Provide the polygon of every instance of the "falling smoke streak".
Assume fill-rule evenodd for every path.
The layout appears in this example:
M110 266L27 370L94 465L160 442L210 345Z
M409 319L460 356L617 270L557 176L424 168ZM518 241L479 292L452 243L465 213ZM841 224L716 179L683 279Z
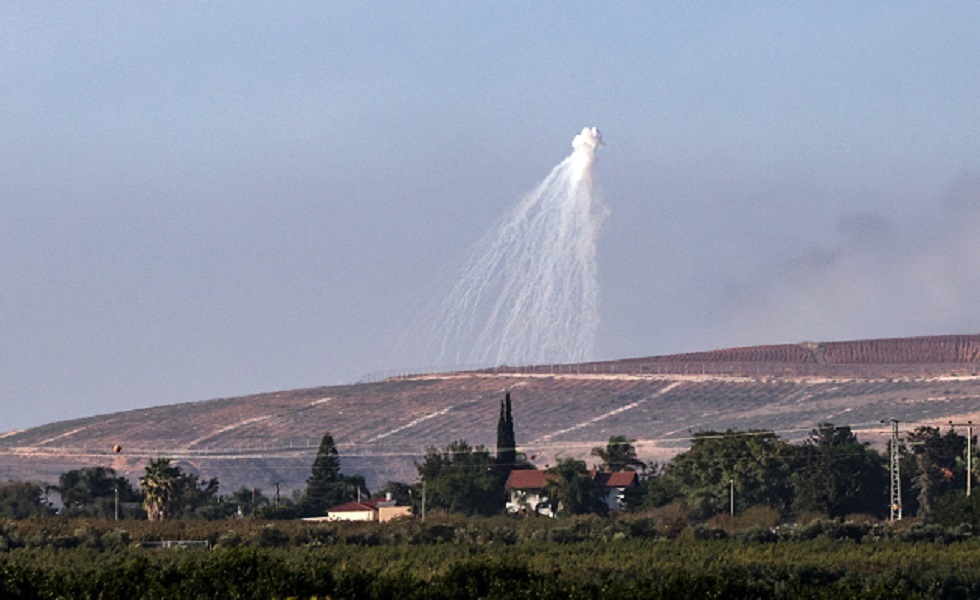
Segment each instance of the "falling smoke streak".
M438 364L473 365L524 364L556 362L577 362L592 358L599 319L596 256L596 241L607 211L594 191L592 170L598 146L602 144L600 131L590 126L572 139L573 152L554 168L538 187L525 197L471 249L458 280L441 303L432 329L437 333L431 349Z

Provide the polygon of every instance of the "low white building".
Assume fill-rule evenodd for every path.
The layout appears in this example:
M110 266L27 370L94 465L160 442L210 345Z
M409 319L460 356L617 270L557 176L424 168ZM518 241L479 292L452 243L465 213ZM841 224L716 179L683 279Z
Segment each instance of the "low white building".
M363 501L355 501L346 503L328 508L326 517L315 517L303 519L309 521L373 521L384 522L396 519L413 517L409 506L398 506L396 501L389 496Z
M372 521L376 520L376 508L368 504L356 501L330 507L327 512L327 520L332 521Z

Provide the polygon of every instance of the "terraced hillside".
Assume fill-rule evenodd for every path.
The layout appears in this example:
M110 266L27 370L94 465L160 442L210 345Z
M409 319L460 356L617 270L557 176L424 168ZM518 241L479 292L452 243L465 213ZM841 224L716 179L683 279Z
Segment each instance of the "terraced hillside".
M505 391L511 391L519 448L542 467L561 455L587 458L590 450L616 433L637 439L641 457L662 460L685 448L690 433L706 429L771 428L787 439L802 439L815 424L824 421L852 425L866 441L879 442L884 429L879 421L896 418L906 427L980 418L980 335L768 346L587 364L495 369L463 373L403 375L372 383L296 390L157 407L50 424L24 431L0 434L0 478L55 480L62 471L82 466L107 465L136 478L148 458L169 456L220 480L226 489L245 485L268 489L278 480L286 490L304 485L321 434L330 430L339 446L345 472L365 474L372 489L391 479L415 481L414 463L429 446L444 446L457 439L493 446L499 405ZM120 455L110 452L115 443L124 447Z

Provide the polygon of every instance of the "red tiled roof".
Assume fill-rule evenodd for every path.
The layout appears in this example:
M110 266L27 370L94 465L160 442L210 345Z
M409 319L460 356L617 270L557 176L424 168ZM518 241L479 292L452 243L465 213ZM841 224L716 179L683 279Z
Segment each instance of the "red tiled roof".
M632 471L619 471L617 472L600 472L595 475L595 479L598 486L609 488L623 488L631 485L637 480L637 474Z
M327 513L343 512L375 512L375 508L367 504L354 501L328 508Z
M548 479L555 476L542 470L514 470L510 474L505 487L509 489L527 490L544 488ZM600 472L590 469L589 474L600 488L619 488L631 486L636 480L637 474L632 471L608 472Z
M515 470L510 473L505 487L509 489L541 489L544 487L548 477L547 471L539 470Z

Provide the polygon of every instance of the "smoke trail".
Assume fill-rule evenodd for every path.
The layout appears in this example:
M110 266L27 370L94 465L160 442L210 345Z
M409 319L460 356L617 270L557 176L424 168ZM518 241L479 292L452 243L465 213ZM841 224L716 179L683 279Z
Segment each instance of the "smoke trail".
M597 148L602 144L600 132L595 127L584 128L572 141L573 151L530 193L523 198L470 250L458 279L441 303L431 329L435 334L429 356L439 364L474 365L571 362L592 358L598 321L598 294L596 274L596 241L607 212L594 191L593 170Z

